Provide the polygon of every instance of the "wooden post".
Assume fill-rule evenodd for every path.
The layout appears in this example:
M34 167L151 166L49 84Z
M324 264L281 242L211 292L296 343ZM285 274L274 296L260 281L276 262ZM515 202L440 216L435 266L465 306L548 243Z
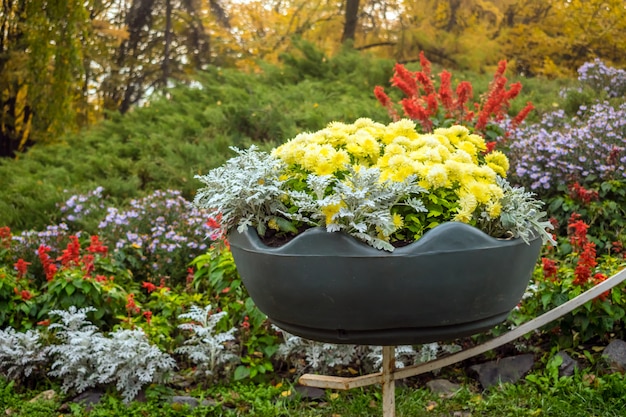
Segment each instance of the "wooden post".
M382 387L382 401L383 417L395 417L395 381L394 377L395 367L395 346L383 346Z

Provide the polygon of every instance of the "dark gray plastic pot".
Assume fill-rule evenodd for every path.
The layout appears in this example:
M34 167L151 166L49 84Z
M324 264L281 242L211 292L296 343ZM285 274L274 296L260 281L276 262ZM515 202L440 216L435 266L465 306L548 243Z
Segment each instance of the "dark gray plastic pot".
M505 240L496 239L465 223L451 222L437 226L416 242L391 252L377 250L343 233L329 233L321 228L308 229L282 247L275 248L264 245L252 227L242 234L235 231L228 236L238 271L253 301L277 326L293 334L312 340L335 343L383 345L415 344L448 340L484 331L503 321L520 300L530 279L542 245L541 239L535 238L529 245L519 239Z

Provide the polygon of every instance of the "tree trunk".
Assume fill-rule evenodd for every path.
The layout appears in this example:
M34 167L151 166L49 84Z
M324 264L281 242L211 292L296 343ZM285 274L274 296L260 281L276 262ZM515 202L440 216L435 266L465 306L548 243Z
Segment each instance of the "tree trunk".
M167 81L170 75L170 48L172 40L172 7L171 0L167 0L165 5L166 9L166 20L164 38L164 47L162 69L162 80L163 86L167 86Z
M345 19L344 28L341 41L344 43L348 40L354 40L358 20L358 16L359 4L360 0L346 0L345 15Z

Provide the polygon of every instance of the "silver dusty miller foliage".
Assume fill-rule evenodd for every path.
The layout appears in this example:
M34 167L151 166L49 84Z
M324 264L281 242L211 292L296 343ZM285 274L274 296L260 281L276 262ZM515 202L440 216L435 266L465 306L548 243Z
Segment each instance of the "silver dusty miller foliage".
M282 334L284 339L277 351L278 357L290 361L299 373L311 371L316 372L328 372L338 366L347 366L358 363L366 369L373 372L380 371L383 362L382 347L378 346L342 344L323 343L302 338L277 328ZM442 354L453 353L460 351L460 346L452 344L429 343L415 346L407 345L395 346L395 367L400 368L434 360Z
M176 353L183 354L187 356L192 362L198 365L200 369L204 371L207 376L214 376L219 369L229 363L239 359L233 352L236 340L234 336L236 329L234 327L225 332L215 334L215 326L228 314L225 312L211 313L211 305L201 308L193 304L188 312L178 316L179 319L188 319L191 321L177 326L183 330L187 330L191 332L190 338L185 341L184 345L176 349Z
M497 176L497 182L504 192L501 202L502 207L500 216L496 219L479 219L479 225L482 230L489 234L498 233L504 234L508 233L511 238L520 238L527 243L538 233L544 242L549 242L554 245L557 245L552 236L547 230L553 229L553 225L549 221L544 220L546 213L542 210L544 203L534 198L534 193L526 191L523 187L513 187L506 179Z
M48 358L42 342L40 332L33 330L28 330L25 332L18 332L14 329L10 327L0 331L0 371L10 379L19 379L23 377L28 377L35 372L42 370L47 362Z
M280 169L284 164L279 160L264 152L259 152L255 146L251 146L248 150L242 150L230 147L239 155L230 159L222 166L212 170L206 175L194 177L204 183L206 187L199 189L193 202L197 207L209 209L221 214L221 225L224 232L236 226L240 232L253 225L257 227L259 235L265 235L265 225L280 212L286 209L280 198L286 194L281 188L283 181L278 178Z
M417 176L408 176L404 181L380 181L380 169L363 167L357 171L352 166L348 166L346 176L341 180L333 176L320 176L310 173L307 178L307 184L314 194L289 190L289 196L299 209L298 214L282 213L287 217L294 220L299 220L315 225L324 224L323 208L333 206L341 207L332 218L332 222L325 225L328 232L343 231L361 240L378 249L393 251L393 247L390 243L376 237L378 231L389 237L397 228L390 214L390 209L404 200L417 212L427 211L422 201L413 196L427 192L417 184ZM329 188L333 190L325 197L325 192Z
M292 364L298 373L303 373L307 371L322 372L326 372L336 366L347 366L353 363L359 355L356 345L344 344L339 345L335 344L319 342L306 339L291 334L275 327L282 334L284 341L279 346L277 352L277 356L285 360L292 360ZM293 360L300 357L303 360Z
M67 311L53 310L49 314L59 316L62 323L54 323L49 326L61 343L47 347L48 353L54 360L48 375L62 379L62 389L65 393L71 389L81 392L88 388L103 384L114 383L126 402L131 401L145 384L161 380L164 375L176 366L173 358L150 344L143 330L117 330L106 337L97 330L99 329L87 320L86 314L96 309L91 307L78 309L72 306Z

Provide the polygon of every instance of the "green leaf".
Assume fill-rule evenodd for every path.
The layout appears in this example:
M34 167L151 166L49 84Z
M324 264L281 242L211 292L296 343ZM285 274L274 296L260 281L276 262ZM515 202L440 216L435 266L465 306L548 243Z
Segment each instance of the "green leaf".
M67 284L65 287L65 292L70 296L75 292L76 288L73 284Z
M292 222L288 220L281 217L275 217L277 216L273 217L273 218L277 224L280 230L284 232L294 233L298 233L298 229L294 226Z
M247 367L240 365L235 370L234 375L234 379L238 381L241 380L245 379L250 377L250 369Z

